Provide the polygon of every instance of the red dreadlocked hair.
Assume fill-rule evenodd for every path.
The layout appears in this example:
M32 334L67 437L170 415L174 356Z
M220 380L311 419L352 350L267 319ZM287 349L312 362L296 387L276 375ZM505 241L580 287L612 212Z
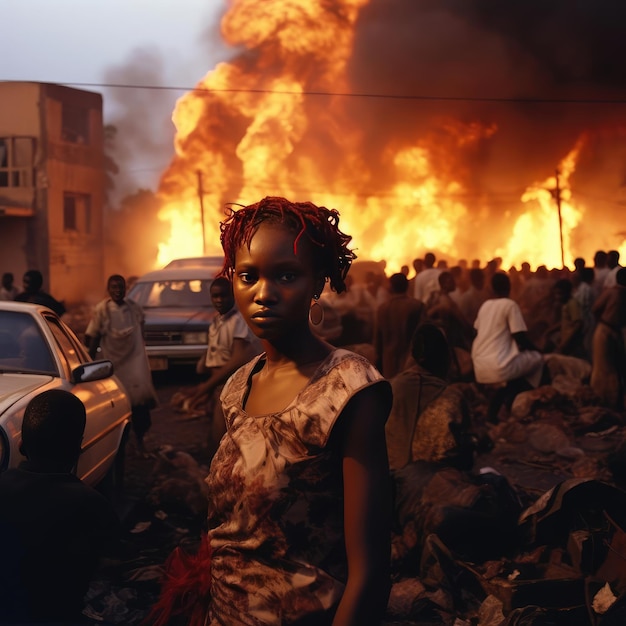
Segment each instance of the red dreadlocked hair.
M284 198L268 196L257 203L234 210L230 204L227 208L228 212L226 219L220 224L221 233L220 238L225 257L224 265L221 274L228 276L232 280L234 271L236 250L243 245L250 246L251 239L262 223L280 223L297 233L294 243L294 254L296 254L299 241L303 235L313 244L315 270L321 272L329 282L332 289L338 293L346 291L345 278L356 255L347 247L352 238L339 230L339 214L336 210L317 206L310 202L292 202Z

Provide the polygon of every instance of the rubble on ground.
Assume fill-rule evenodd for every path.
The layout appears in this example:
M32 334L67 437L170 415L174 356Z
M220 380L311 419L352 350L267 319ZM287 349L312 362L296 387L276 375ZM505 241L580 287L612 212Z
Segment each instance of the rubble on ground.
M396 522L392 545L393 583L385 626L510 626L555 625L610 626L626 623L626 496L621 487L626 483L625 414L601 407L590 388L575 376L557 372L552 385L519 394L509 412L502 410L497 424L486 422L487 398L475 383L457 383L470 407L475 454L474 468L467 470L429 462L416 462L394 473ZM137 531L125 544L126 552L110 561L101 578L92 585L86 615L95 623L138 625L158 596L160 566L176 544L193 550L203 529L206 501L203 478L208 468L189 450L171 445L159 448L150 459L135 459L149 479L141 501L126 519L126 526ZM203 419L177 424L176 428L204 428Z

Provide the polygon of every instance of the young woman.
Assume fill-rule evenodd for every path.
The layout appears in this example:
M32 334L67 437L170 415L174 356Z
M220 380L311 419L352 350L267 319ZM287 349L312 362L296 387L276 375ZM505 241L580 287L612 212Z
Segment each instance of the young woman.
M355 256L347 247L351 238L338 230L339 213L310 203L294 203L278 197L268 197L257 203L232 212L221 226L221 239L225 254L224 273L232 279L237 307L251 329L263 344L264 352L237 371L227 382L221 396L227 429L214 458L207 481L209 488L208 540L211 553L210 593L206 594L206 625L374 625L382 622L389 591L390 528L391 508L385 427L391 404L390 386L365 358L327 344L312 331L318 309L317 301L327 281L337 293L345 289L344 279Z

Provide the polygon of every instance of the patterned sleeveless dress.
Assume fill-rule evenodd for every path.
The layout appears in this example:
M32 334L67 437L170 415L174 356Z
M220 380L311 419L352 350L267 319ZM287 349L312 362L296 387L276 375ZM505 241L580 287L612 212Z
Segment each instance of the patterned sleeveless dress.
M303 389L282 412L250 417L243 408L252 377L264 365L264 355L260 355L236 372L228 381L221 395L227 428L206 479L209 489L209 539L212 551L211 572L211 598L206 623L212 626L306 624L320 626L331 622L344 589L347 573L343 526L343 491L339 437L333 435L333 427L350 398L368 386L386 383L379 372L363 357L339 348L329 354Z

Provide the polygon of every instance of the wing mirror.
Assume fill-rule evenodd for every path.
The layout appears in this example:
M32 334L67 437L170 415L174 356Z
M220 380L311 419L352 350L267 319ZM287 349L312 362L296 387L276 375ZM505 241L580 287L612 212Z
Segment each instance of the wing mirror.
M113 363L109 360L98 360L80 365L72 371L71 379L73 383L87 382L104 379L113 375L114 371Z

